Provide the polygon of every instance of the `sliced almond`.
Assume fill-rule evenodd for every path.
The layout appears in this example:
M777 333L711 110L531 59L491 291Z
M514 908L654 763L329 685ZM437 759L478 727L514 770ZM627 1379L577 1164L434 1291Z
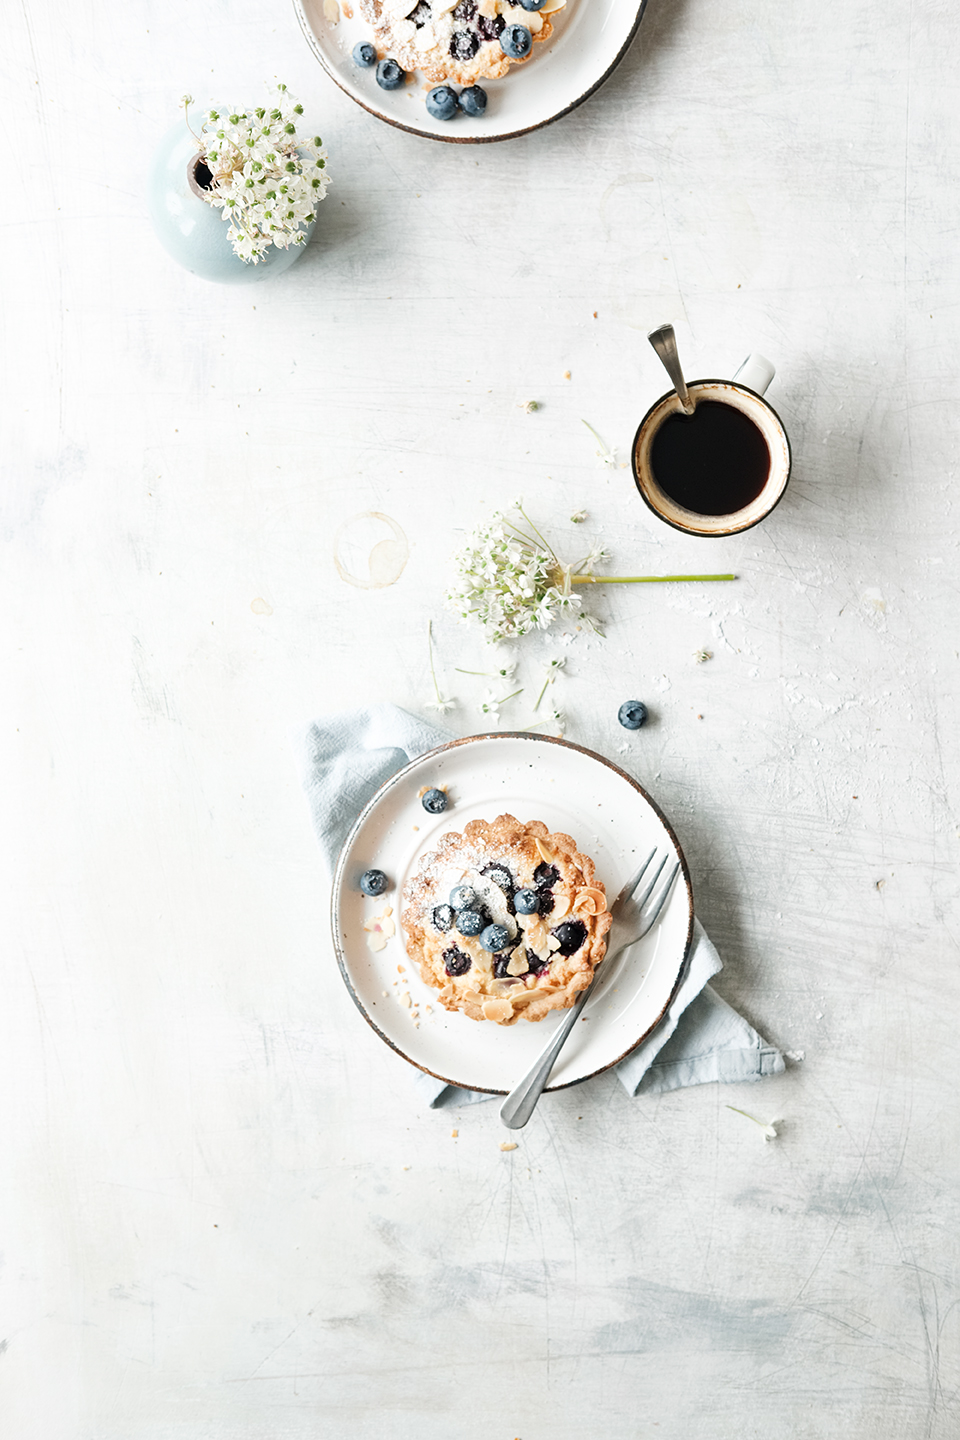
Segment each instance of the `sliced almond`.
M550 913L549 919L551 923L564 917L570 912L571 906L571 901L569 897L562 895L554 897L554 906Z
M323 9L324 15L328 22L335 25L339 22L340 14L338 0L324 0Z
M549 863L553 861L556 857L554 850L543 842L539 837L534 837L534 842L539 854L544 862Z
M584 887L577 890L573 902L573 910L592 915L599 914L606 910L606 896L603 891L595 887Z
M529 968L523 946L518 946L511 956L506 969L507 976L519 976L525 974Z
M509 1018L513 1012L512 1000L505 998L501 999L487 999L483 1001L481 1008L485 1018L495 1022L501 1022Z

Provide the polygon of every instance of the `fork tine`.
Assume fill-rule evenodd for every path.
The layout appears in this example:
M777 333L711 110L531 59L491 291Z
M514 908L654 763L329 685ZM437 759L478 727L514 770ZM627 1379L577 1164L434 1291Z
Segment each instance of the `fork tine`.
M664 853L663 857L660 863L641 896L635 899L635 903L640 910L647 902L669 858L669 853Z
M677 860L664 885L662 892L654 902L653 907L643 918L647 933L656 922L670 893L680 869L680 864ZM660 870L664 869L661 864Z
M648 867L656 854L656 847L654 847L635 875L623 886L614 903L614 907L621 905L631 898L642 879Z

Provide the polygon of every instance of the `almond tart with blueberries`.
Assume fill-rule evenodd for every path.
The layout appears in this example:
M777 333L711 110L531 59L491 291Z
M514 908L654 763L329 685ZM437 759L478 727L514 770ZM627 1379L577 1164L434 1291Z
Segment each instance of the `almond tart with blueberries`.
M404 71L420 70L431 82L450 81L467 87L484 78L502 78L513 64L521 63L531 55L534 43L549 39L553 29L549 16L566 6L566 0L455 0L370 0L358 0L361 15L373 29L378 56L394 58Z
M589 983L605 952L611 920L604 888L596 877L594 863L566 833L550 833L540 820L524 824L508 813L490 822L475 819L460 832L444 833L434 851L424 856L417 873L403 890L401 919L408 956L416 963L423 981L437 990L441 1005L475 1019L510 1025L521 1019L537 1022L552 1010L570 1008Z

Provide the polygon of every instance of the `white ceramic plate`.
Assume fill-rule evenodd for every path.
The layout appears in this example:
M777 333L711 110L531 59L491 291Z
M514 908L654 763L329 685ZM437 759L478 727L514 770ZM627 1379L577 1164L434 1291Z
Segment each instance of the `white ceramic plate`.
M460 114L451 122L435 121L425 110L423 77L390 93L377 85L374 71L356 67L350 55L357 40L370 38L369 28L360 20L356 0L350 7L354 18L344 18L342 2L336 5L337 23L326 18L324 0L294 0L294 7L306 40L325 70L350 97L376 117L416 134L453 143L481 143L515 137L559 118L587 99L604 81L624 55L641 21L646 0L569 0L564 10L550 16L555 32L548 41L535 44L533 57L520 67L515 67L501 80L481 82L489 97L485 116L476 119Z
M333 938L342 974L354 1001L380 1037L412 1064L457 1087L506 1094L531 1065L559 1021L558 1016L502 1027L445 1011L405 954L399 918L401 891L444 831L462 830L468 821L510 813L523 822L542 820L550 831L568 832L594 860L609 897L614 898L655 844L668 848L681 861L682 871L658 923L601 982L558 1059L548 1089L560 1089L615 1065L650 1033L662 1016L679 981L693 935L693 898L686 864L674 833L655 804L635 781L599 755L560 739L506 732L454 741L418 758L387 781L363 811L342 849L335 873L332 900ZM370 951L363 923L391 906L398 931L379 952ZM372 866L384 870L393 884L386 895L371 900L358 890L361 873ZM451 803L444 815L428 816L417 795L422 786L446 785ZM418 1028L402 1001L405 991L420 1011Z

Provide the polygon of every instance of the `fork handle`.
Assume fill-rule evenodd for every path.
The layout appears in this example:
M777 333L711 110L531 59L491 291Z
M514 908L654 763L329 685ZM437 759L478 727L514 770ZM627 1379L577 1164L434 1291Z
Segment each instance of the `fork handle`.
M561 1025L540 1057L528 1073L508 1095L500 1110L500 1118L505 1126L512 1129L522 1128L530 1119L549 1077L555 1061L573 1026L580 1014L593 988L595 980L584 991Z

